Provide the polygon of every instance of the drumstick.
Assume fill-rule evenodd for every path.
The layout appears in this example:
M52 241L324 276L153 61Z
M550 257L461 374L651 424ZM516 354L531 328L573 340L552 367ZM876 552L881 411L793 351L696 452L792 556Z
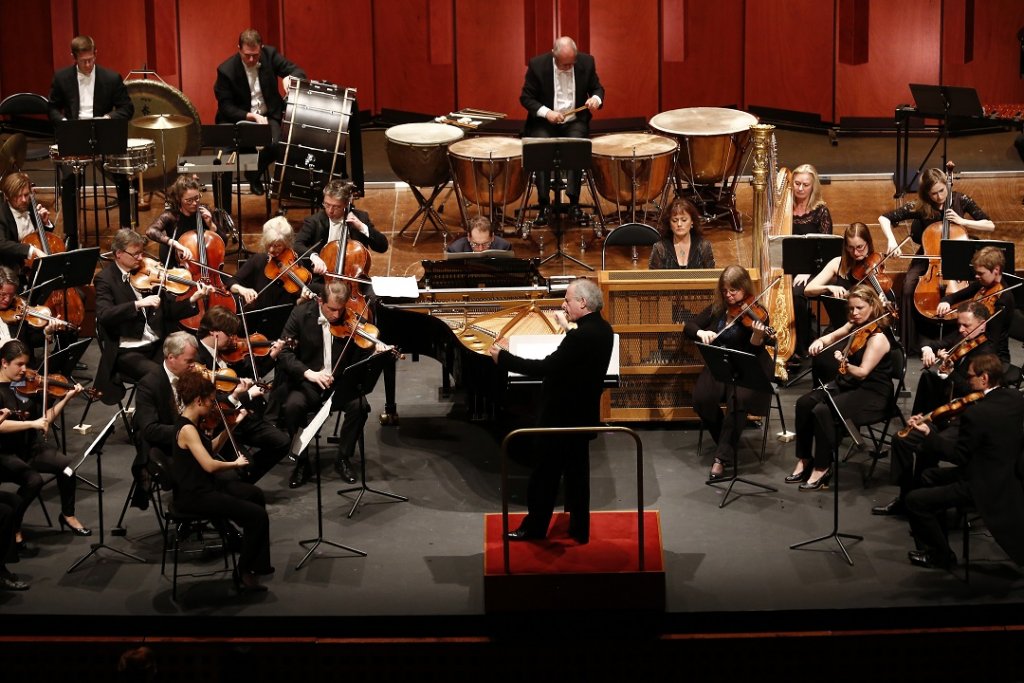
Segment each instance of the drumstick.
M587 105L582 105L566 112L559 112L565 117L578 113L588 108Z

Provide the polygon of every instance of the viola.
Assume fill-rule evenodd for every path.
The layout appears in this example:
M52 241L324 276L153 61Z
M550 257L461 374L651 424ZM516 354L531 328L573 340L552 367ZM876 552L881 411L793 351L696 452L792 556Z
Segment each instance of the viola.
M331 325L332 336L343 338L352 337L354 343L359 347L365 349L371 349L378 343L382 343L379 337L379 329L373 324L360 320L355 315L345 315L337 322ZM395 346L388 346L387 351L399 359L404 359L404 355Z
M186 268L166 268L155 259L146 255L139 269L130 274L129 280L133 287L140 292L148 292L161 287L178 296L189 294L197 287L198 283L191 279L191 272ZM226 296L230 296L228 292L221 289L214 292Z
M30 306L20 297L15 297L10 308L0 311L0 317L6 324L12 324L24 320L31 326L41 328L45 327L51 323L56 323L76 333L79 328L67 321L53 315L51 309L46 305Z
M938 407L923 417L923 421L933 421L938 418L950 418L960 414L973 403L981 399L985 396L985 392L973 392L944 405ZM905 437L910 434L913 427L906 427L898 432L898 436Z
M770 337L776 337L775 330L768 324L769 316L767 309L755 301L754 295L750 295L741 301L735 304L727 306L727 311L729 318L738 319L739 323L751 330L754 321L761 323L765 326L765 333Z
M271 280L279 279L287 292L294 295L301 293L308 285L312 278L312 273L297 262L298 256L292 248L286 248L275 258L268 253L268 260L264 270L265 276Z
M264 335L260 333L252 333L248 338L235 336L230 338L226 348L221 350L220 358L231 365L240 362L247 356L252 355L258 357L268 356L272 347L277 341L271 341ZM283 339L284 348L289 348L293 349L297 347L297 341L293 339Z
M951 206L953 194L953 171L955 164L950 160L946 165L947 173L947 195L942 211L942 220L934 222L925 229L922 238L923 253L930 256L928 269L920 278L915 288L914 297L915 307L921 315L930 318L936 318L936 309L940 301L941 289L948 295L966 287L966 283L955 281L945 281L942 278L940 252L941 241L948 239L964 240L968 239L966 231L961 225L950 225L947 213Z
M957 343L947 354L945 358L938 363L938 371L944 374L948 374L952 372L956 363L978 347L986 342L987 338L984 334L980 334L976 337L972 338L966 338Z
M48 396L63 397L74 389L76 383L70 381L62 375L56 374L50 374L46 380ZM26 368L23 383L15 387L16 391L23 395L33 395L40 392L42 388L44 376L37 371ZM84 388L78 395L93 401L98 400L101 396L101 392L93 388Z
M862 350L866 345L871 335L881 331L877 322L873 322L859 328L850 334L847 343L840 360L839 369L839 374L847 374L848 358Z
M235 298L226 292L218 271L223 269L225 254L225 245L223 239L216 231L205 228L201 212L197 206L195 229L187 232L178 239L179 243L190 250L197 257L187 263L192 280L211 286L215 290L205 299L198 302L198 313L180 321L182 325L191 330L197 330L207 307L218 305L222 306L233 312L237 311Z
M85 309L81 294L74 288L67 289L56 289L51 292L45 304L49 311L56 311L74 326L76 332L84 320ZM62 253L66 250L63 242L51 232L47 232L40 217L34 195L30 190L29 196L31 210L34 217L36 231L26 236L21 242L32 246L41 251L48 256L57 253ZM25 262L25 268L31 267L31 260Z

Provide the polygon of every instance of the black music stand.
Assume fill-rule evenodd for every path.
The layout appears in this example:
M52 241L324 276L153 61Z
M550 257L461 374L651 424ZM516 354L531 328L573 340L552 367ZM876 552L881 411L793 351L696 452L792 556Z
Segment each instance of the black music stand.
M727 395L726 402L734 415L737 411L738 403L735 388L740 387L774 395L774 389L769 378L765 374L756 355L711 344L695 343L713 377L726 386ZM732 472L730 476L705 482L709 486L717 487L725 483L729 483L719 507L723 508L728 504L730 495L736 482L741 482L763 490L759 492L777 492L776 488L739 477L738 472L738 452L733 454ZM737 493L737 498L750 494Z
M810 274L811 278L822 270L827 263L836 257L841 256L843 248L843 237L835 235L813 233L801 236L786 236L782 238L782 259L783 270L786 275ZM817 328L820 337L820 326L822 302L820 297L815 299ZM786 383L786 387L792 386L810 372L810 366Z
M30 274L31 290L28 296L28 304L34 306L43 304L54 290L85 286L91 284L101 251L99 247L92 247L57 253L34 260Z
M104 549L117 553L124 557L145 564L145 559L105 544L102 466L102 452L105 442L113 432L116 422L120 416L120 412L113 415L97 437L85 451L82 458L83 463L91 454L96 454L99 534L99 542L91 544L90 551L79 559L67 569L67 573L71 573L89 558L96 554L99 550Z
M51 375L55 374L64 375L70 381L74 381L72 373L91 343L92 338L86 338L75 342L50 355L47 361ZM82 423L89 409L94 401L89 399L79 423L71 428L83 435L87 434L90 426ZM61 426L61 440L62 450L66 453L67 449L64 412L60 414ZM93 488L98 488L96 484L76 474L77 478ZM42 361L36 371L43 373Z
M982 248L991 246L999 249L1004 252L1005 262L1004 271L1008 270L1011 275L1014 271L1015 255L1015 246L1013 242L992 240L959 240L948 239L940 241L940 254L943 279L971 281L975 278L974 270L970 263L976 252Z
M562 171L590 171L592 159L592 144L590 139L570 138L525 138L523 142L523 172L534 174L541 173L558 175ZM563 251L563 209L561 189L556 186L554 203L552 207L550 225L556 236L556 251L541 261L542 265L557 257L567 259L590 271L595 269Z
M830 483L833 494L833 526L831 531L825 535L791 545L789 549L796 549L830 539L835 539L843 555L850 566L854 564L842 540L844 538L860 541L864 540L862 536L839 532L839 446L838 438L833 450L832 479ZM857 448L863 448L863 441L856 427L847 420L838 409L833 397L826 386L822 385L820 389L824 391L837 419L841 422Z
M229 145L235 152L234 177L235 193L237 201L236 212L236 224L239 236L239 250L248 253L244 247L242 213L241 182L241 150L245 148L271 147L273 143L272 127L268 124L258 124L247 121L240 121L234 124L228 124L216 126L224 131L210 132L218 141L218 145L223 144ZM266 216L270 217L271 207L269 186L265 195L266 211ZM205 135L207 126L203 128Z
M946 165L950 118L980 118L985 115L975 88L910 83L909 87L915 102L916 110L903 115L903 122L897 121L897 155L896 182L897 198L903 197L907 192L915 191L921 174L940 141L943 145L942 156L942 165ZM942 123L935 140L912 178L907 178L907 167L909 151L909 115L940 119Z
M94 158L117 154L124 155L127 151L128 129L129 123L128 119L115 119L95 119L74 120L57 122L54 127L55 139L62 156L85 156ZM76 200L75 213L81 217L83 227L86 223L88 212L84 200L84 183L78 183L78 176L84 177L84 165L77 165L72 166L76 185ZM96 228L96 239L99 244L99 210L94 187L94 217ZM131 211L132 218L137 224L137 207L132 206ZM77 248L79 239L77 233L74 237L73 247Z
M383 365L380 359L386 356L390 359L391 353L376 353L347 367L343 373L343 378L349 391L334 396L334 406L337 408L357 397L360 399L360 410L367 396L373 389L383 369ZM359 485L338 490L337 495L343 495L353 492L358 492L346 517L351 518L360 505L365 494L370 493L389 498L401 502L408 502L408 497L366 486L366 456L364 436L365 425L360 431L358 442L360 449L361 460L360 469L361 476Z

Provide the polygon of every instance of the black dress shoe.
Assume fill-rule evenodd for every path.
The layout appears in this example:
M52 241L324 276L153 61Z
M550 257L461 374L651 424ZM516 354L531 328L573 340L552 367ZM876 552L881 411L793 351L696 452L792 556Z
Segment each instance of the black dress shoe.
M69 523L63 514L60 514L58 518L59 524L62 531L67 527L74 535L86 537L92 535L92 531L85 527L74 527Z
M957 561L955 555L951 552L947 553L944 557L939 557L937 554L926 551L912 550L908 552L908 557L911 564L925 568L949 569L957 565Z
M251 194L259 196L264 195L266 190L261 177L257 174L246 174Z
M252 573L261 576L268 576L273 574L276 572L276 568L272 566L268 566L260 569L254 569Z
M582 208L578 204L572 203L569 207L568 215L571 220L575 222L578 222L582 220L584 216Z
M39 552L39 548L31 545L24 540L16 542L15 547L20 558L32 558L38 556Z
M260 584L258 579L255 574L250 572L240 573L236 567L233 575L233 579L236 587L239 593L250 593L265 592L268 590L267 586Z
M898 497L893 499L888 504L872 507L871 512L873 515L888 516L905 516L907 512L905 505L902 499Z
M308 462L297 462L291 474L289 481L289 488L295 489L305 484L308 480L312 478L312 471Z
M832 473L831 465L816 481L811 482L808 475L807 481L798 487L800 491L813 491L828 488Z
M589 532L585 533L575 532L571 530L569 532L569 536L580 545L584 545L589 543Z
M0 590L15 591L24 591L30 588L29 584L21 580L13 573L6 571L2 571L0 574Z
M536 226L546 226L550 219L551 213L551 209L549 205L540 205L538 215L533 224Z
M333 465L336 472L341 478L345 482L350 484L355 483L357 479L349 461L347 458L338 458Z
M519 528L508 533L507 537L509 541L543 540L546 536L532 533L523 527L519 527Z

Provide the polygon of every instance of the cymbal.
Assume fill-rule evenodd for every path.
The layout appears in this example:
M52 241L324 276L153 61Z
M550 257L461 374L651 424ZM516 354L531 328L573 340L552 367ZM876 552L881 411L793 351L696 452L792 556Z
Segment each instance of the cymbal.
M24 135L20 133L16 133L8 138L0 148L0 177L6 176L9 172L20 170L24 165L27 153L27 141Z
M180 115L162 114L157 114L136 118L131 121L132 125L145 129L154 130L169 130L181 128L191 125L194 121L192 118Z

